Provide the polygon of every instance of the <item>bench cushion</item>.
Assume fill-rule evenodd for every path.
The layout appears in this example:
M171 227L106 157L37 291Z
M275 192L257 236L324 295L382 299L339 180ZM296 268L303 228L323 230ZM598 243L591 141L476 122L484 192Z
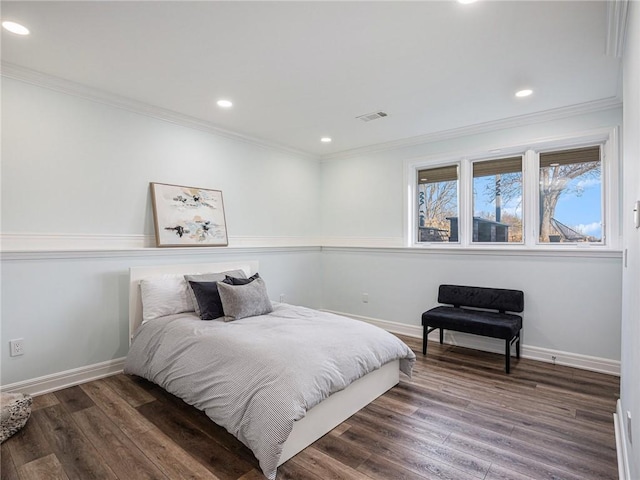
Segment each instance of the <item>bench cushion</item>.
M438 306L422 314L422 325L480 335L496 338L507 339L511 339L519 332L522 327L522 317L514 314L502 313L468 309L445 306Z
M440 285L439 289L438 300L439 303L452 305L462 307L468 307L499 310L501 311L522 312L524 308L524 295L522 291L517 290L493 288L452 285Z

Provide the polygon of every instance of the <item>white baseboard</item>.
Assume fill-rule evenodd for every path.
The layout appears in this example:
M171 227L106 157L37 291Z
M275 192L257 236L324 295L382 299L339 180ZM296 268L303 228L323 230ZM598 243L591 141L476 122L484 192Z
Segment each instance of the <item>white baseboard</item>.
M622 400L618 399L615 413L613 414L614 418L614 424L616 444L619 478L621 480L632 480L631 476L629 459L627 447L628 443L626 427L626 421L624 418L621 401Z
M0 387L0 390L5 393L10 392L14 392L27 393L31 395L39 395L62 389L117 374L122 372L125 358L121 358L61 372L11 384Z
M620 362L614 360L532 346L527 346L524 342L521 346L521 356L524 358L582 369L611 375L620 376ZM444 343L496 353L504 353L504 341L497 339L451 331L445 331ZM374 318L356 315L324 309L324 311L371 323L390 332L417 338L422 338L423 330L422 326L405 324ZM435 331L430 334L429 339L435 341L439 341L439 331Z

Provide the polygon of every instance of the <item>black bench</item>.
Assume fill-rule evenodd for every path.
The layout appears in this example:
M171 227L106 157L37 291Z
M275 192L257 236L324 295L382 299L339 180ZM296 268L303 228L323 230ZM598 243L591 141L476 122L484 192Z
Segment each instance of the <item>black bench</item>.
M517 290L451 285L439 285L438 302L449 306L439 306L422 313L423 337L423 354L426 355L428 334L434 330L440 329L440 343L443 344L443 333L445 329L495 338L504 339L506 360L505 368L507 375L510 371L511 344L516 343L516 357L520 359L520 349L522 322L522 317L508 312L522 312L524 308L524 295L522 291Z

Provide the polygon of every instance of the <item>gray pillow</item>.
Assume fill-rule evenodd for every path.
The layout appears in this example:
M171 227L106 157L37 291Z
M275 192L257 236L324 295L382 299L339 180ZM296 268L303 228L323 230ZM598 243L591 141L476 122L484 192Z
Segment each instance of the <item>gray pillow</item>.
M199 274L189 275L185 275L184 278L188 287L188 292L193 303L195 312L198 316L202 315L196 296L191 286L190 281L201 282L216 282L223 281L228 276L245 279L247 278L243 270L233 270L224 272L214 273Z
M224 321L230 321L252 316L267 314L273 311L273 309L267 293L266 286L262 278L258 278L253 281L245 285L229 285L222 282L218 282L218 290L222 303L225 316Z

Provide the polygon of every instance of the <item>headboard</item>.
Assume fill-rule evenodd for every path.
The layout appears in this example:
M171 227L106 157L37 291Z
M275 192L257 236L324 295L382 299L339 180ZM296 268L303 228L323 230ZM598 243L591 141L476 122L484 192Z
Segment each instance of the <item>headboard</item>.
M259 261L238 261L234 262L217 263L170 265L135 267L130 267L129 284L129 342L131 342L134 333L142 322L142 305L140 289L140 280L156 276L171 274L176 274L183 275L190 274L211 273L242 269L248 277L257 272L259 265Z

